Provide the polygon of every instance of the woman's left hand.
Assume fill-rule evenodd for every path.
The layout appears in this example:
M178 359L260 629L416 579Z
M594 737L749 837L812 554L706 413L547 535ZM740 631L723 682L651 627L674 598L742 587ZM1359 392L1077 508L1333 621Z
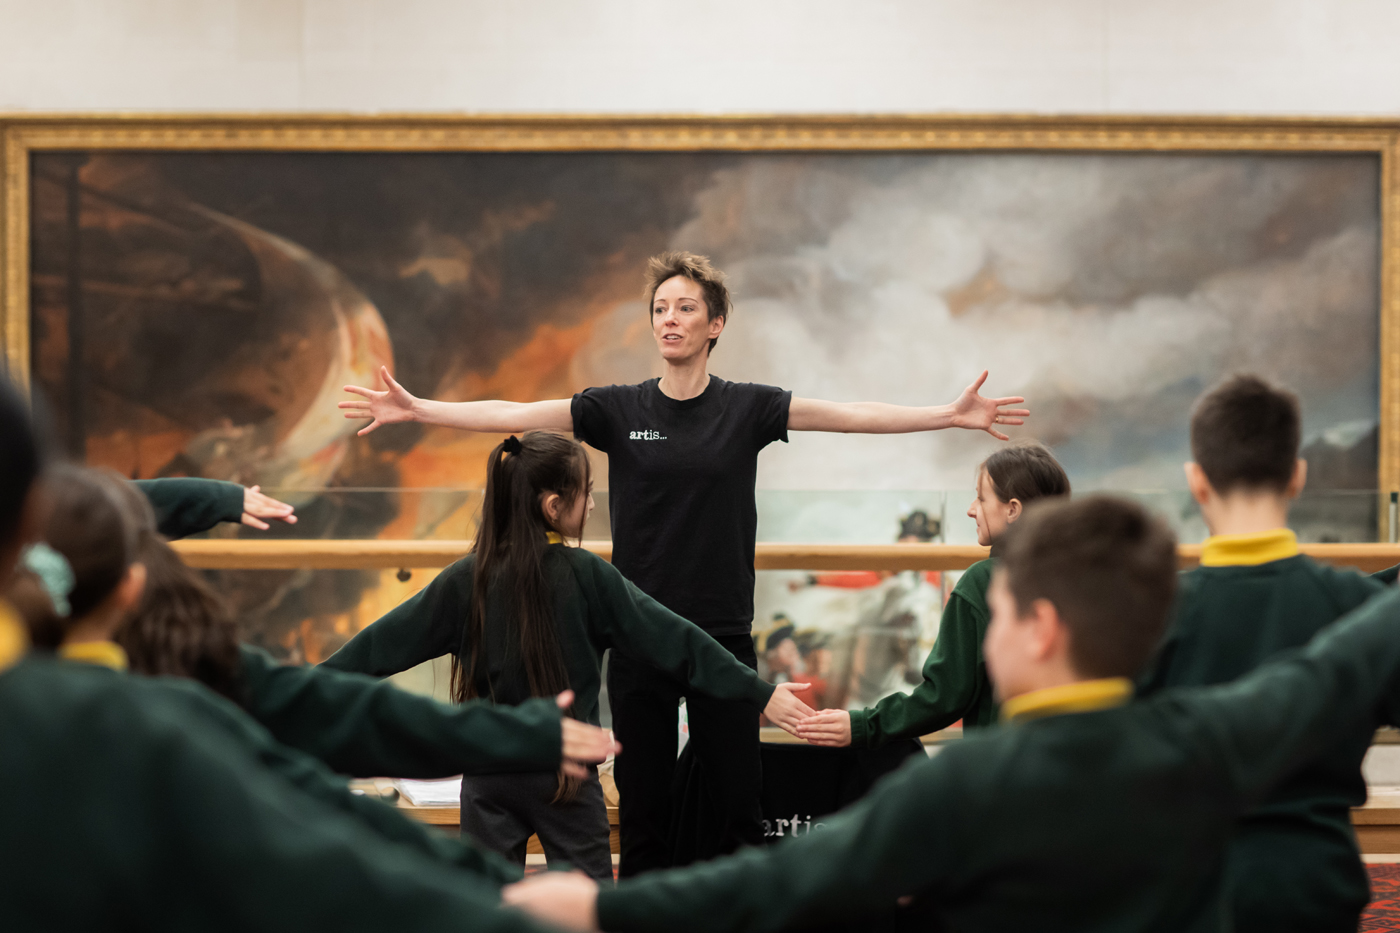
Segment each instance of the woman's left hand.
M953 424L958 427L975 430L983 430L1002 441L1009 440L1009 436L998 430L997 425L1021 425L1030 413L1028 409L1006 407L1024 403L1024 397L984 398L978 393L990 374L984 370L977 380L965 389L952 406Z

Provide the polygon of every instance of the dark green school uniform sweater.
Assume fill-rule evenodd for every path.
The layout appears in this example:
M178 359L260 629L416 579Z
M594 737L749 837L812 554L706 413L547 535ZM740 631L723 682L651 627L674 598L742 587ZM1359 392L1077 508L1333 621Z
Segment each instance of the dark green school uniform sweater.
M359 777L384 776L429 779L456 775L557 770L561 757L560 712L552 699L533 699L510 708L479 701L450 706L403 690L375 678L322 666L282 665L261 650L245 645L240 647L243 677L242 706L279 742L320 759L334 771Z
M312 757L282 745L238 707L189 679L160 677L132 677L139 682L134 691L154 693L162 704L186 710L190 715L207 723L210 733L243 750L268 769L311 798L364 822L384 839L414 848L426 856L452 865L498 885L520 879L520 869L490 852L479 848L468 838L456 839L429 828L376 799L351 793L345 782ZM62 647L59 654L85 670L71 677L126 678L124 651L110 641Z
M553 601L555 629L575 699L573 710L577 719L597 725L601 657L606 648L617 647L673 676L677 681L719 699L748 700L761 710L775 690L703 631L637 589L606 561L583 549L552 543L545 549L544 573ZM455 653L464 665L471 663L464 636L472 601L474 556L470 555L448 567L422 591L360 632L322 665L382 677L437 657ZM485 659L476 673L477 694L507 705L530 699L529 685L518 659L518 638L509 610L510 601L493 592L487 598Z
M1210 688L1188 688L1109 708L1114 682L1094 682L1023 697L1016 720L981 731L887 777L863 800L799 837L690 868L647 875L598 893L597 912L602 929L613 931L772 931L822 923L875 929L905 895L914 897L907 919L923 928L956 931L1152 931L1186 933L1227 929L1222 864L1238 819L1295 765L1323 747L1338 727L1367 720L1400 674L1400 593L1387 593L1319 636L1305 652L1265 666L1237 683ZM1126 699L1132 687L1123 680L1118 699Z
M172 540L205 531L222 522L240 523L242 517L245 488L237 483L197 478L167 478L134 481L134 485L146 496L155 512L159 533Z
M217 721L150 679L119 676L83 665L32 655L17 662L0 657L0 830L0 893L5 929L16 931L82 930L335 931L491 931L495 933L541 933L542 929L514 911L501 911L495 883L377 833L362 820L300 790L268 768ZM3 630L16 624L0 618L0 649L8 642Z
M241 645L244 709L282 743L317 757L335 771L360 777L385 776L428 779L468 774L555 770L559 765L561 745L558 710L551 701L537 700L513 710L482 703L450 708L372 679L316 667L281 665L261 650ZM134 482L155 509L161 534L173 539L197 533L224 521L241 521L244 488L238 484L214 480L174 478Z
M982 654L982 644L991 617L985 595L996 563L990 559L975 563L965 571L954 588L942 613L938 635L925 663L922 682L909 694L894 694L879 701L874 707L850 712L852 747L876 748L898 739L915 738L947 727L961 719L965 728L979 728L996 722L998 708Z
M1202 566L1182 575L1173 619L1157 656L1141 680L1143 696L1168 687L1219 684L1237 679L1282 651L1297 647L1384 588L1364 575L1323 565L1299 553L1291 531L1210 538L1203 549ZM1243 819L1229 855L1235 925L1237 931L1354 929L1369 899L1368 877L1358 852L1349 811L1365 802L1367 790L1360 768L1377 722L1358 720L1336 729L1331 744L1273 790L1266 800Z

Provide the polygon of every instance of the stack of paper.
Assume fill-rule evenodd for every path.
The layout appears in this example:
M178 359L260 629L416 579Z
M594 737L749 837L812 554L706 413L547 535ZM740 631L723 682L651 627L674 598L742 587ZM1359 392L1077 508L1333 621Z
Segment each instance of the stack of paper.
M415 806L426 807L447 807L458 806L460 802L462 777L458 776L453 778L434 780L395 779L393 782L407 802Z

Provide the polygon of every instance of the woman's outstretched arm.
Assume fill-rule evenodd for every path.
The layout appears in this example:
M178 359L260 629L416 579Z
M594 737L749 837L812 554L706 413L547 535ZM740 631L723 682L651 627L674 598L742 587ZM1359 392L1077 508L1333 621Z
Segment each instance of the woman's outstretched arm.
M362 436L384 425L406 422L414 422L488 433L520 433L531 430L573 431L571 399L559 399L525 403L502 401L441 402L416 398L396 382L385 367L381 367L381 377L386 389L382 391L347 385L343 389L364 399L339 402L347 419L369 420L370 424L359 431Z
M985 431L1000 440L1009 440L1008 436L997 429L997 425L1021 425L1030 413L1028 409L1008 407L1025 402L1023 397L984 398L978 392L989 376L985 370L953 403L941 406L915 407L872 402L840 403L794 397L789 408L788 429L796 431L885 434L923 432L953 427Z

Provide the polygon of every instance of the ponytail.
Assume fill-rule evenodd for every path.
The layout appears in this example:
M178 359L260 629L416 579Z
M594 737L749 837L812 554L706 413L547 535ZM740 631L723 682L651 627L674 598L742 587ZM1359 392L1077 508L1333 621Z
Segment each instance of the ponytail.
M474 545L473 594L460 652L452 658L452 696L459 702L485 695L494 697L494 688L483 668L488 594L505 601L506 615L516 624L515 639L532 696L551 697L569 688L568 672L555 628L552 596L545 579L543 560L551 527L542 510L541 497L555 493L567 506L588 492L589 463L581 445L568 437L536 430L518 438L510 436L490 453L480 525ZM578 793L579 781L562 777L556 801L568 801Z

